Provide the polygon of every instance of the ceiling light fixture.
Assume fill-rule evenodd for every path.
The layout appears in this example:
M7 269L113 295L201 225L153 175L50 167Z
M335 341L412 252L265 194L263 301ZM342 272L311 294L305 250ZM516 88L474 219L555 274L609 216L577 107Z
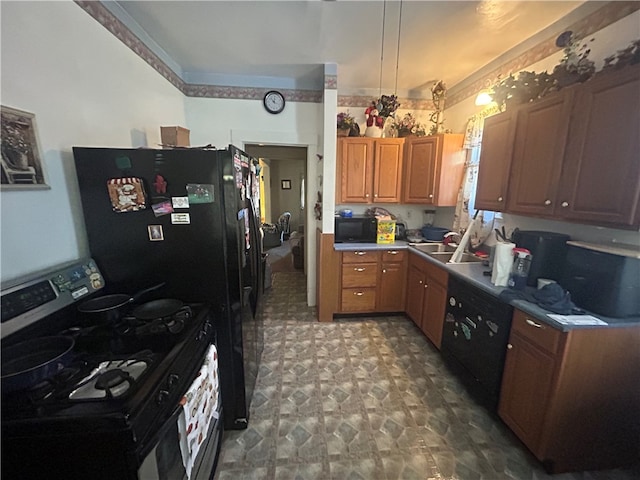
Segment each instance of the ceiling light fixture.
M478 106L484 106L489 104L493 102L493 99L491 95L492 91L488 89L482 89L477 95L475 101L475 105Z

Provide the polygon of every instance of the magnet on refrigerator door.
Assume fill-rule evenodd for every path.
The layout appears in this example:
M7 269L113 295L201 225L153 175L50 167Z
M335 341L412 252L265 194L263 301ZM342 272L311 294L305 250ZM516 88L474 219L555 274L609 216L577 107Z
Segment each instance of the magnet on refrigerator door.
M135 177L123 177L121 178L112 178L107 181L107 187L113 210L118 213L125 213L147 209L146 200L142 179Z
M177 208L189 208L189 199L186 195L181 197L172 197L172 204L174 209Z
M174 224L190 224L190 214L188 213L172 213L171 216L171 223Z
M186 188L188 196L188 200L190 204L194 204L213 203L215 199L214 196L214 185L210 184L187 184Z

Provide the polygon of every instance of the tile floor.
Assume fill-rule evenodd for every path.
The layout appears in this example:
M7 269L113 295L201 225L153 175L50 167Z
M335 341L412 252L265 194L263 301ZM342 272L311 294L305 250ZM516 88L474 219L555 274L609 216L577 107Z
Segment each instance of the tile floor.
M250 411L249 427L245 430L225 432L216 476L217 480L267 479L338 480L480 479L485 480L513 479L610 480L640 478L640 470L588 472L549 476L501 421L476 404L442 362L440 355L410 320L398 316L348 319L323 324L316 322L314 309L306 307L305 276L300 272L274 272L273 286L264 297L265 348Z

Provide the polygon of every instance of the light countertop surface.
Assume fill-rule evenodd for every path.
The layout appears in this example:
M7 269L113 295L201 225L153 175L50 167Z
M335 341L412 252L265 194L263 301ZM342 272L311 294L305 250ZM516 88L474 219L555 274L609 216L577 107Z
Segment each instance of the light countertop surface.
M482 273L489 269L480 262L474 263L445 264L412 247L405 241L397 241L390 244L362 243L335 243L334 250L339 251L406 249L443 268L450 274L467 281L476 287L496 297L508 287L499 287L492 284L489 277ZM567 325L547 316L554 313L544 309L536 304L523 300L513 300L509 303L525 313L562 331L567 331L579 328L606 328L640 326L640 317L618 318L607 317L589 312L585 313L598 318L608 325Z

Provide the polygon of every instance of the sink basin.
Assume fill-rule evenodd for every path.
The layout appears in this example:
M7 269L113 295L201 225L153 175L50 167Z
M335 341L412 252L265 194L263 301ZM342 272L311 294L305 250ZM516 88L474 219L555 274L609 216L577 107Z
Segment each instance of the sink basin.
M425 244L416 244L412 246L420 251L428 254L432 253L443 252L443 253L450 252L454 252L456 247L449 246L442 243L427 243Z
M434 252L430 253L426 252L429 256L443 263L448 263L452 256L454 252ZM459 261L454 263L475 263L482 262L483 259L472 254L468 253L463 253Z

